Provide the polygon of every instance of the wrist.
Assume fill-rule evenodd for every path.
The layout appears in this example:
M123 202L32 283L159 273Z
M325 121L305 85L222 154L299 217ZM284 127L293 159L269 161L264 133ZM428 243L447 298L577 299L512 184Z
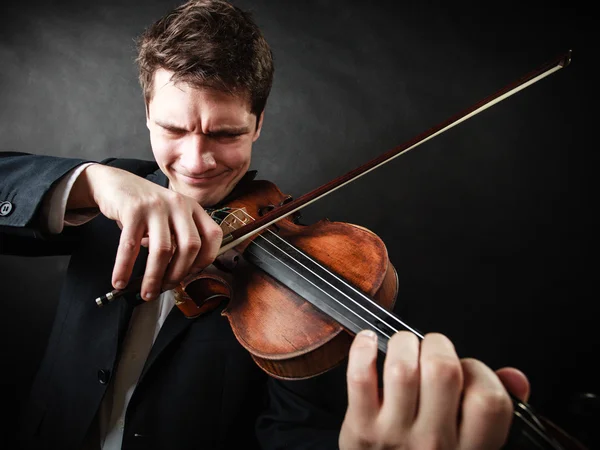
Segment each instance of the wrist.
M66 208L68 210L91 208L97 208L98 204L94 196L94 181L97 175L99 167L103 167L99 164L91 164L82 171L74 182L68 197Z

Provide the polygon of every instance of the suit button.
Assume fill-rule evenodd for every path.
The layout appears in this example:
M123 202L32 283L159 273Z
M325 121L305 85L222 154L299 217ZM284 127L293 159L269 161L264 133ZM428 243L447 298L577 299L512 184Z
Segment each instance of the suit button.
M110 379L110 370L100 369L97 374L98 376L98 380L100 383L101 384L107 384Z
M7 216L12 212L13 208L13 206L11 202L5 201L0 201L0 216Z

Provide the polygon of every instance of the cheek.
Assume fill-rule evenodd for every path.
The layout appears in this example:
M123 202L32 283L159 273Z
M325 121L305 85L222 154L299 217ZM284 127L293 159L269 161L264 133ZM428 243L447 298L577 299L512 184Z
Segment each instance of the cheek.
M169 141L164 139L159 136L154 136L150 135L150 140L153 153L156 161L161 168L168 166L172 163L175 158L176 153L173 144Z
M244 145L237 146L222 154L223 158L223 162L231 168L242 169L247 166L250 162L251 149L251 145L244 144Z

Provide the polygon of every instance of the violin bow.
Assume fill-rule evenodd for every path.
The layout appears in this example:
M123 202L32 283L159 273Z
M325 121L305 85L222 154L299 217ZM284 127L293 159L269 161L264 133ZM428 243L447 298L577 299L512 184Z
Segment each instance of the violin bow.
M297 198L266 213L261 217L252 222L231 232L223 237L219 255L234 247L278 221L346 185L441 134L450 129L559 70L570 64L572 50L564 53L493 94L485 98L474 105L402 144L337 178Z

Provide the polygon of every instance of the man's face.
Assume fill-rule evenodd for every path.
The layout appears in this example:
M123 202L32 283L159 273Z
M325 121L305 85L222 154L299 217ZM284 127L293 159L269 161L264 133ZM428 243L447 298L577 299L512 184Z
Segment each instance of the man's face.
M260 119L250 112L249 101L245 98L231 95L207 88L197 89L186 83L175 83L171 81L172 72L160 69L155 73L152 99L148 106L147 121L153 153L160 168L170 180L170 187L178 193L192 197L204 206L211 206L223 199L243 176L250 166L252 144L259 137L262 124L262 114Z

